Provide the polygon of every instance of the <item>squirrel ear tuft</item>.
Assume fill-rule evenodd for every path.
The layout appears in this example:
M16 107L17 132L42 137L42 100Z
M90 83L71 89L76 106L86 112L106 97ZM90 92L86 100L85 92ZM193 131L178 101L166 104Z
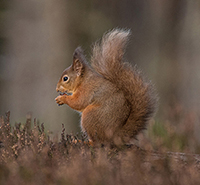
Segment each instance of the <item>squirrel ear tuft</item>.
M79 76L83 75L85 66L84 63L86 59L85 58L84 54L83 53L83 49L82 51L81 47L79 47L75 49L73 56L73 62L72 66L73 70L77 73L77 76Z
M83 65L79 60L80 59L74 59L73 64L73 69L77 74L77 76L79 76L83 75L84 70L84 66Z

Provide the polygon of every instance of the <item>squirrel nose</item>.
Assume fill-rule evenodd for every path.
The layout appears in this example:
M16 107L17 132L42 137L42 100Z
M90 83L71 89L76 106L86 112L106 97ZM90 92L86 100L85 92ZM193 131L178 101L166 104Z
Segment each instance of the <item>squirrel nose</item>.
M56 91L59 92L59 89L57 85L56 87Z

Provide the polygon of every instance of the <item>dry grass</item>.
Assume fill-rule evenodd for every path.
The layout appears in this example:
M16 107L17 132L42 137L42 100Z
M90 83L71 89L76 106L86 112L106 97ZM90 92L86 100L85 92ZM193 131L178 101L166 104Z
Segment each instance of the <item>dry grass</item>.
M113 185L124 184L135 184L139 185L148 184L162 185L177 184L185 185L200 184L200 176L199 165L200 157L197 155L189 155L178 153L169 153L153 152L149 150L144 150L135 146L125 146L121 148L111 147L93 147L89 145L83 135L77 139L77 136L65 134L64 127L61 132L61 140L57 142L50 139L47 133L45 133L44 125L39 125L35 119L33 122L33 129L31 126L32 118L28 118L25 124L16 124L12 129L9 122L10 113L7 113L5 117L1 117L0 124L0 180L0 184L34 184L40 185L49 184L59 184L88 185L93 184L98 185L109 184Z

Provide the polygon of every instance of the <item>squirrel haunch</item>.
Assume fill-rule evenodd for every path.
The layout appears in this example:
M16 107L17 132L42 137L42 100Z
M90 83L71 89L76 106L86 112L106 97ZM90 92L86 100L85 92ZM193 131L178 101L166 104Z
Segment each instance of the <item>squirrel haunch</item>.
M145 81L139 70L129 64L130 63L123 62L123 57L130 33L129 30L116 29L104 34L102 40L94 44L91 60L91 65L88 64L81 48L79 46L74 52L72 65L63 72L59 81L56 90L61 93L56 99L56 101L59 105L66 104L77 111L82 112L81 123L82 130L87 133L88 137L95 142L113 142L117 144L128 142L138 134L146 125L153 116L155 112L157 101L157 97L154 91L153 85L149 82Z

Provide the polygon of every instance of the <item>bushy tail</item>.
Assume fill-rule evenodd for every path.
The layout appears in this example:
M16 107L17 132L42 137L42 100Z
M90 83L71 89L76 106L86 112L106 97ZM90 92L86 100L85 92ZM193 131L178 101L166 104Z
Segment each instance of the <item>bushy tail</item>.
M101 41L96 43L93 48L93 54L91 60L91 64L94 69L100 74L113 83L117 85L117 87L123 91L125 97L129 103L131 108L131 112L126 124L124 126L124 131L123 135L127 134L127 137L134 137L140 130L144 129L147 122L153 115L155 111L156 107L157 98L154 92L154 88L150 82L145 81L140 72L135 67L133 68L130 64L123 62L123 59L130 32L129 30L116 29L109 32L104 35Z

